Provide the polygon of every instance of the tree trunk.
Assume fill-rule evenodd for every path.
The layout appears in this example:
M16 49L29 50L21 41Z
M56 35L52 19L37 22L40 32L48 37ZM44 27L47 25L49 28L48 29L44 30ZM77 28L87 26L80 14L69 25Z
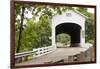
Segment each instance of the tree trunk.
M18 44L16 52L17 53L21 52L20 51L21 44L22 34L23 25L24 15L25 7L23 5L22 8L21 21L19 31L19 35Z

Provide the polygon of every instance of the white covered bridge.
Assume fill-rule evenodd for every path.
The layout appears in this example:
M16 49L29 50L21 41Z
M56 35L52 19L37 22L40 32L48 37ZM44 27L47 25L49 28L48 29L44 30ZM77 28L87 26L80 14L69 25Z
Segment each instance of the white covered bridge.
M58 14L53 16L52 19L52 46L49 46L41 48L33 49L33 51L31 51L20 53L15 54L16 64L16 66L23 65L28 65L43 64L59 63L80 62L91 61L95 60L93 58L94 52L93 54L94 49L93 51L93 46L90 44L85 44L85 23L86 17L82 14L76 11L70 11L72 10L65 12L60 15ZM62 34L61 33L69 34L71 38L71 40L70 47L66 48L57 48L55 40L55 38L58 34ZM32 56L32 59L27 61L28 56Z
M62 15L54 15L52 19L52 45L56 46L55 43L56 45L55 40L55 36L59 34L64 33L69 34L71 37L71 45L74 46L79 46L77 45L82 46L84 43L85 45L85 19L86 17L80 13L76 11L67 11L66 13L62 13Z

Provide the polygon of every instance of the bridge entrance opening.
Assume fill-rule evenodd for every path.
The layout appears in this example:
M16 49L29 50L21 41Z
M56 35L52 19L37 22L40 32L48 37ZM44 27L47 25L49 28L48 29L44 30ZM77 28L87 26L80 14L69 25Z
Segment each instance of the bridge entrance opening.
M80 45L81 39L80 41L81 35L80 37L81 33L81 26L77 24L73 23L62 23L58 25L57 25L55 29L56 29L55 32L56 32L56 36L62 33L64 33L70 35L70 47L79 47Z
M58 48L69 47L70 45L70 35L69 34L61 33L62 34L58 34L56 37L56 45Z

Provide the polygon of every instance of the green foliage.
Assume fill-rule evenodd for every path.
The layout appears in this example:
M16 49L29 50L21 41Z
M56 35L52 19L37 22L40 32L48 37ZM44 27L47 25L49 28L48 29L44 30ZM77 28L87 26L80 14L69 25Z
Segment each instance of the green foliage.
M24 17L24 23L23 25L22 36L20 49L19 53L20 52L31 50L34 48L43 47L43 46L47 46L51 45L51 20L50 20L52 16L52 15L57 14L63 14L61 13L68 11L66 10L76 10L72 7L61 6L57 6L41 5L34 5L34 6L30 4L31 5L27 4L24 4L25 8L24 16L26 14L28 14L28 12L26 12L26 8L32 15L32 18ZM86 26L85 24L86 30L85 28L86 42L94 43L93 42L93 14L92 14L87 11L87 8L83 8L78 7L78 8L75 9L88 17L86 21ZM17 49L18 45L19 29L21 20L16 18L19 16L21 17L21 10L23 5L19 4L15 4L15 49ZM68 44L69 41L69 37L65 35L61 36L63 35L59 36L57 36L57 42L62 42L60 43ZM66 39L67 37L68 39ZM16 53L16 50L15 51Z
M79 8L81 7L77 8L77 10L86 16L87 16L86 22L85 25L85 38L86 42L92 43L93 44L94 39L93 38L94 33L93 35L94 32L93 30L94 22L94 15L93 14L88 12L87 9L88 8Z
M25 25L26 25L23 30L22 38L21 41L21 45L20 52L31 50L34 48L36 48L46 46L51 45L51 40L49 38L51 35L51 30L50 23L47 21L50 19L45 16L42 16L38 22L34 22L34 20L32 19L27 19L27 21ZM17 44L18 37L17 33L18 35L18 32L16 32L16 47L18 43Z
M94 23L93 18L92 19L91 17L87 19L86 22L85 30L86 32L85 31L86 35L85 33L86 41L87 42L94 44L93 43L93 39L94 41L93 36L94 38L94 32L93 28L94 24L93 21Z
M66 45L68 45L70 42L70 36L67 34L62 33L62 34L57 35L56 38L56 42L59 43Z

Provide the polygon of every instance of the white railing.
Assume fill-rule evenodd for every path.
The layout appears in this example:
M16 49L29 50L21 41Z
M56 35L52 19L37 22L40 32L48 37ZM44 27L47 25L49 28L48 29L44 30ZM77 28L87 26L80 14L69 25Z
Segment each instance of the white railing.
M24 61L27 61L29 56L33 56L34 53L35 55L35 51L26 51L28 52L16 53L15 56L15 61L16 63L20 63Z
M22 62L27 60L28 58L28 56L32 56L32 58L34 58L47 54L56 50L56 47L54 46L47 46L49 47L44 47L33 49L33 51L29 51L20 53L16 53L15 55L15 59L16 63Z
M56 50L56 47L54 46L47 46L49 47L45 47L34 49L32 50L35 51L35 55L34 53L33 57L37 57L47 54Z
M26 51L28 52L17 53L15 54L15 58L18 58L27 56L35 54L35 51Z

